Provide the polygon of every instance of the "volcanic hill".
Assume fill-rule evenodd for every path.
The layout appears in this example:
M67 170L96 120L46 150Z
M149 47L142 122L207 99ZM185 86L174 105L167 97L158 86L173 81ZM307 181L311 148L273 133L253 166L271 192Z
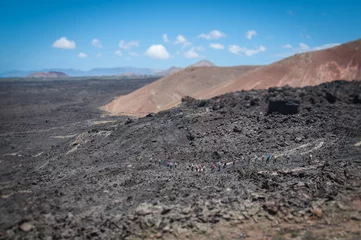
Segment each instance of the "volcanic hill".
M361 78L361 39L328 49L297 54L266 66L247 66L225 67L215 67L209 62L204 60L176 73L158 80L134 92L124 96L120 96L101 108L115 115L124 115L143 116L152 112L157 112L171 108L179 104L183 96L189 96L199 99L205 99L226 93L240 90L261 89L266 89L271 87L288 85L294 87L299 87L310 86L332 81L336 79L351 80ZM194 68L194 66L209 66L207 67L200 67Z
M157 112L174 107L180 103L182 98L186 96L196 97L199 92L205 89L208 89L225 81L235 78L248 71L257 68L257 66L218 67L210 66L209 62L203 61L195 66L191 66L168 76L162 78L127 95L117 97L110 103L102 107L103 110L116 114L121 115L144 116L151 112Z
M292 56L282 60L247 73L222 84L211 90L205 89L196 97L201 98L208 98L219 95L240 90L261 89L266 89L270 87L278 87L288 85L294 87L312 86L338 79L347 80L361 79L361 39L341 45L335 47L317 51L306 52Z

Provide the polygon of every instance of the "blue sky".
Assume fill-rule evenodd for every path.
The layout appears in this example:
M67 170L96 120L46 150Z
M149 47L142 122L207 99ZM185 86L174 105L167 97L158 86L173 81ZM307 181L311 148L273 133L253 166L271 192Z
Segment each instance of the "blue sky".
M200 1L195 0L169 1L135 0L131 1L109 0L0 0L0 72L16 69L23 70L33 70L51 68L72 68L86 70L97 67L113 67L130 66L163 69L173 66L183 67L205 58L220 66L259 64L267 64L299 52L312 50L347 42L361 38L361 1L355 0L274 1L224 0Z

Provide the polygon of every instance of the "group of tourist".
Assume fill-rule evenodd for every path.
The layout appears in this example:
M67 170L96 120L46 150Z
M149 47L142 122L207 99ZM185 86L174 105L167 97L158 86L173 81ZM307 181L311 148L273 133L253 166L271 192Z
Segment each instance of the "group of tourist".
M227 168L227 165L231 165L231 163L234 168L236 164L236 160L232 161L234 162L228 162L226 161L222 163L220 160L218 163L198 164L191 163L191 164L186 165L186 171L204 172L208 171L208 168L211 172L216 171L221 171L221 169L223 169ZM155 164L158 164L160 168L161 166L165 166L170 169L177 169L178 165L176 161L165 161L161 159L157 160L159 161L155 161ZM263 162L269 163L272 157L271 154L267 154L267 155L260 158L256 156L255 157L254 161L256 161L260 160ZM273 161L276 162L277 157L273 157ZM242 160L244 160L244 157L242 157ZM152 157L151 160L152 162Z

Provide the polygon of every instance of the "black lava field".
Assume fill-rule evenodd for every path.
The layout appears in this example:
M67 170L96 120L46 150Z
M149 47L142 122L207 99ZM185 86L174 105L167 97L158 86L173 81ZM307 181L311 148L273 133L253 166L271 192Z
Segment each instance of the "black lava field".
M179 107L142 118L108 116L97 109L117 95L127 93L155 79L129 82L99 81L28 83L0 83L0 196L0 239L96 239L191 238L198 239L220 226L237 226L268 221L277 228L285 222L289 224L306 222L315 219L323 224L337 220L330 217L334 208L338 215L344 211L345 219L361 220L360 211L342 209L345 202L360 199L361 193L361 81L336 81L312 87L298 88L283 87L231 93L206 100L198 100L185 97ZM189 164L206 166L203 172L187 170ZM170 169L164 164L159 164L159 160L177 162L177 168ZM220 162L223 167L211 171L211 166ZM359 236L348 233L349 240ZM251 235L244 229L244 239ZM271 157L268 162L264 159L269 153Z

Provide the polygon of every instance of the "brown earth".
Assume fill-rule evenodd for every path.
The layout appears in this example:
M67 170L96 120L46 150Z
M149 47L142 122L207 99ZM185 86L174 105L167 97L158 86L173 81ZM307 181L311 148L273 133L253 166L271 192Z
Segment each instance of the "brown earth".
M207 60L202 60L200 61L195 63L187 67L213 67L217 66L213 63Z
M173 74L182 70L182 68L177 67L173 66L168 69L160 72L155 73L157 74L155 75L166 76Z
M288 85L294 87L314 86L325 82L329 82L337 79L348 80L361 79L361 39L355 41L324 50L308 52L295 55L285 59L244 74L239 77L209 89L205 89L196 96L198 98L208 98L219 95L240 90L261 89L266 89L271 87Z
M143 116L151 112L157 112L171 108L179 104L183 96L189 96L199 99L206 99L227 93L241 90L260 89L266 89L271 87L288 85L294 87L312 86L338 79L348 80L361 79L361 39L332 48L298 54L266 66L261 67L249 66L225 67L187 68L175 74L163 78L134 92L127 95L118 97L102 108L102 109L117 115L124 115Z
M126 115L143 116L151 112L157 112L171 108L179 104L184 96L196 97L202 89L208 89L225 81L239 76L250 70L258 68L258 66L247 66L225 67L208 67L190 67L160 79L152 83L141 88L130 94L118 97L108 104L102 107L103 110L119 115Z

